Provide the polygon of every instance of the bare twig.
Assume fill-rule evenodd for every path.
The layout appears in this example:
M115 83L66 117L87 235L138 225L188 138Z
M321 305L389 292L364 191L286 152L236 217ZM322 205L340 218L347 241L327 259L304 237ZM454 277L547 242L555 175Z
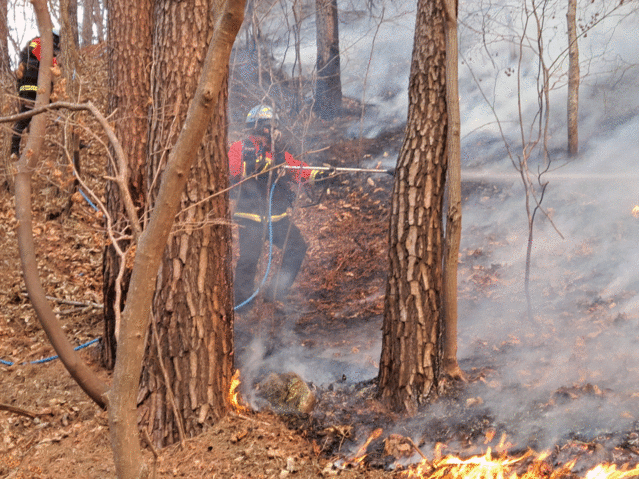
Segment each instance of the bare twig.
M90 102L81 104L61 101L38 107L38 106L27 112L0 118L0 123L13 122L52 110L65 109L72 111L86 110L93 114L107 136L115 152L119 171L116 177L112 178L118 185L126 212L133 231L133 236L136 241L141 232L141 228L133 201L129 193L128 186L128 173L126 156L119 141L115 135L107 120L95 106Z
M145 441L145 442L151 451L153 455L156 460L159 458L159 454L152 441L146 428L142 428L143 437Z
M154 457L152 475L151 474L152 479L156 479L157 469L157 463L159 458L159 454L157 450L154 446L148 432L146 428L142 428L142 435L145 442L151 451Z
M428 459L420 449L417 445L410 437L406 437L409 443L414 449L422 458L423 460L428 461Z
M6 411L23 416L28 417L33 419L43 414L41 414L30 411L19 407L13 406L6 404L0 403L0 410Z
M85 302L69 300L66 300L49 296L46 296L46 299L60 304L64 304L68 305L77 306L89 307L98 309L103 307L103 304L93 302L89 301ZM26 296L26 292L24 295Z

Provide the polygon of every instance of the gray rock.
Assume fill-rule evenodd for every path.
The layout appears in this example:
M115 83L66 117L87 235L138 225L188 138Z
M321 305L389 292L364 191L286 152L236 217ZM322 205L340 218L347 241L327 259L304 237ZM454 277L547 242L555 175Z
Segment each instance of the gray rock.
M270 403L273 408L280 412L298 412L306 414L310 413L313 409L316 401L316 397L309 387L299 375L290 372L282 374L272 373L263 381L258 386L259 390L258 394Z

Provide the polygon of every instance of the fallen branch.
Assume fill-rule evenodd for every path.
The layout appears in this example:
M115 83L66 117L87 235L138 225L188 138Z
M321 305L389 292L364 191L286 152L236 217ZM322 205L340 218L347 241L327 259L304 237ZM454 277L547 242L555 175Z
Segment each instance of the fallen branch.
M83 302L70 300L66 300L49 296L45 296L47 300L60 304L64 304L68 305L81 307L86 308L93 308L98 309L103 308L103 304L92 302L91 301ZM28 293L22 293L22 296L28 297Z
M85 306L83 307L76 307L68 309L54 311L59 315L65 315L72 314L80 312L85 312L94 309L90 306Z
M35 413L22 408L1 403L0 404L0 410L11 412L20 415L28 417L34 419L42 414Z
M410 437L406 437L406 438L410 444L414 449L422 458L423 460L428 461L428 459L420 449L417 445Z

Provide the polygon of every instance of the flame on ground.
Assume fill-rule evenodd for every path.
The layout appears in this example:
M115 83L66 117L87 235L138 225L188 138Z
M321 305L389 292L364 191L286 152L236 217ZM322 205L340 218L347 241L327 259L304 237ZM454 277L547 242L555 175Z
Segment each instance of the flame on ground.
M631 213L635 218L639 218L639 205L635 205L632 210Z
M381 428L376 428L371 434L366 441L358 450L355 456L352 460L352 462L360 462L364 459L366 455L365 453L370 443L381 435L383 431Z
M241 382L239 378L240 372L237 368L232 377L229 391L228 396L228 400L232 407L234 411L238 413L246 412L250 409L241 404L240 399L239 392L237 389Z
M431 461L424 461L403 472L403 476L408 478L439 479L450 478L479 479L556 479L575 476L571 471L578 459L574 459L554 470L552 465L545 461L547 454L537 454L530 451L518 457L508 457L504 455L494 458L489 447L484 456L473 456L467 459L462 459L451 455ZM632 469L618 468L613 464L601 464L588 471L584 477L586 479L622 479L634 477L639 477L639 465Z
M340 467L344 468L350 466L354 466L360 464L365 458L367 456L366 451L371 442L381 436L383 429L381 428L376 428L370 435L363 445L359 447L357 451L353 457L343 462Z

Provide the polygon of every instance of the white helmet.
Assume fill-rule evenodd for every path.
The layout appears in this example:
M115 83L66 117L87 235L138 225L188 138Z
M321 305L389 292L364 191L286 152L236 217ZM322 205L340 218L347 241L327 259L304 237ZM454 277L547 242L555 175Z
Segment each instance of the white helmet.
M246 122L247 125L256 125L260 122L264 121L269 123L277 120L277 116L274 111L269 105L259 104L250 110L247 115Z

